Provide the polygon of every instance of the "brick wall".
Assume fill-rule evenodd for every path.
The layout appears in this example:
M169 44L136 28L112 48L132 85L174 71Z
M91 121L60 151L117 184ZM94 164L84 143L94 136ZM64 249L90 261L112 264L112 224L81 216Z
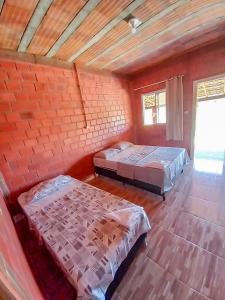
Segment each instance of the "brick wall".
M222 41L196 50L178 57L171 59L151 68L148 68L132 76L132 87L135 88L168 79L174 76L183 74L184 104L184 141L166 141L166 128L165 124L160 124L149 126L143 126L142 112L141 95L143 93L147 93L165 88L165 84L159 84L134 92L133 96L134 100L133 106L136 113L135 122L136 142L141 144L184 147L191 153L192 139L193 115L193 87L194 81L221 74L225 74L225 56L224 41Z
M19 62L1 60L0 65L0 169L6 179L13 199L22 191L42 180L58 174L70 174L78 178L83 178L93 172L92 156L95 152L121 139L132 140L132 133L129 88L129 84L125 79L111 75L91 73L81 71L80 78L89 128L84 128L84 117L74 70L64 69Z

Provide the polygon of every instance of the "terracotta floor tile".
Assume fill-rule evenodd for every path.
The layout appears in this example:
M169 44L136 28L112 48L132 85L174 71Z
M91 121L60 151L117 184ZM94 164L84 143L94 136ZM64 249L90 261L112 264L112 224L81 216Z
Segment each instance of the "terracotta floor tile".
M147 246L141 248L114 294L113 300L225 300L225 175L222 176L198 172L189 165L177 179L175 186L166 196L166 201L162 201L162 197L153 194L128 185L123 185L116 181L102 177L97 177L89 183L144 207L153 227L147 237ZM72 287L67 283L61 273L52 264L51 260L37 246L34 239L29 238L29 232L27 232L27 238L23 240L23 244L40 285L48 300L54 300L65 299L70 300L74 299L74 292ZM43 271L46 279L49 284L43 284ZM57 285L57 294L55 290L55 281Z

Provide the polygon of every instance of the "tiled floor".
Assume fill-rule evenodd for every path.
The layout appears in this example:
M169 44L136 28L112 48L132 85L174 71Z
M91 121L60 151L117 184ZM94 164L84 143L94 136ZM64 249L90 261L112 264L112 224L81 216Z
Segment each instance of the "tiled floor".
M124 186L116 181L102 177L99 177L88 183L125 198L144 207L151 221L152 229L147 238L147 248L142 247L116 291L113 300L143 300L147 299L152 300L197 300L210 299L221 300L225 299L225 174L220 175L197 172L189 165L178 179L172 191L167 194L165 203L160 197L145 191L129 186ZM46 253L41 256L39 266L44 265L46 257L49 265L44 270L46 282L50 276L50 285L42 283L42 290L45 294L47 299L55 300L59 299L74 300L74 294L70 285L67 285L61 274L57 272ZM29 238L25 244L31 263L33 259L32 246L28 244ZM43 273L38 265L33 262L34 267L38 269L37 276L40 283L43 278ZM53 290L57 285L57 292Z
M100 177L90 182L94 185L110 192L116 194L145 207L152 225L152 229L148 236L148 243L147 248L142 250L136 258L123 279L114 296L114 300L141 299L158 300L212 299L221 300L225 299L225 174L219 175L197 172L190 165L178 179L174 188L166 197L165 203L157 196L129 186L124 187L114 181Z

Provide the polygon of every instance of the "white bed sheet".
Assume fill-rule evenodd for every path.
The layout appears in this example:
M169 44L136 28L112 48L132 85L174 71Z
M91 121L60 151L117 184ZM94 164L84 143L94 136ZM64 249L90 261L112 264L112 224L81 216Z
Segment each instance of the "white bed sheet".
M155 185L161 188L161 192L165 192L170 190L174 184L176 178L180 173L185 165L189 162L189 158L187 152L184 148L166 147L148 146L136 145L122 151L117 155L116 155L110 160L94 158L94 165L102 168L109 169L115 171L119 175L133 180L134 179L150 184Z

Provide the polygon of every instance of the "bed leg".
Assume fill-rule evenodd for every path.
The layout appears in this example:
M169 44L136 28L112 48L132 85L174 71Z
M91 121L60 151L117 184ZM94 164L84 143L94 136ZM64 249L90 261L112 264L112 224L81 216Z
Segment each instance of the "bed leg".
M145 247L146 249L148 245L147 240L147 239L146 236L143 242L144 249Z
M162 194L163 200L164 202L165 200L165 193Z

